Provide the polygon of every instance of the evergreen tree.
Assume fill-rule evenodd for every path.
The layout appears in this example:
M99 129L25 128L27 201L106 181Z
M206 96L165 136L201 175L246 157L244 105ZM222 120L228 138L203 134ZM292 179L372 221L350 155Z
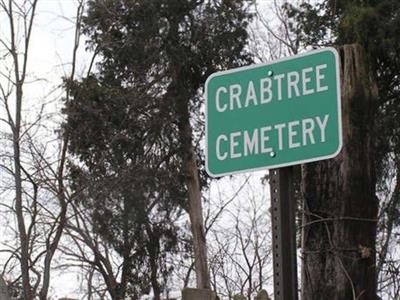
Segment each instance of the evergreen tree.
M109 291L113 299L137 298L144 293L148 293L151 286L155 295L155 299L159 299L162 288L171 266L166 265L166 255L176 249L178 234L176 221L180 214L180 208L185 192L181 186L176 184L176 160L154 139L147 134L147 117L142 114L140 101L135 101L134 92L121 90L111 87L100 87L96 79L88 78L78 82L70 83L68 87L73 93L73 101L67 104L68 123L67 127L71 140L70 149L81 162L71 166L72 179L74 190L80 194L81 204L91 212L96 231L120 254L123 260L120 283Z
M285 7L291 20L291 30L296 31L303 46L318 47L332 45L341 45L357 43L361 45L366 52L373 75L377 81L379 92L379 102L376 107L377 132L379 132L377 144L377 169L378 175L382 173L382 164L388 152L394 151L398 152L400 120L397 116L400 109L400 79L398 75L400 68L400 38L398 34L400 27L400 2L396 0L369 0L365 1L355 0L324 0L315 5L304 2L298 7L286 3Z
M201 112L202 100L201 93L206 78L217 70L241 65L249 62L250 58L246 51L249 1L239 0L226 1L190 0L158 0L144 1L103 0L89 2L84 31L89 38L89 46L100 55L97 72L78 82L69 82L67 86L73 93L73 100L66 104L67 123L66 128L71 137L71 151L81 161L74 166L76 190L83 189L86 194L83 204L91 210L97 225L97 229L124 258L125 263L126 282L121 282L120 292L116 299L122 299L128 295L128 282L135 298L147 289L150 282L156 295L158 288L153 279L145 277L159 269L168 271L161 258L175 246L177 230L174 221L180 207L188 211L191 217L198 287L210 288L207 274L204 231L201 216L201 188L207 181L203 170L201 149L197 146L202 133L203 122ZM155 263L149 261L153 256Z

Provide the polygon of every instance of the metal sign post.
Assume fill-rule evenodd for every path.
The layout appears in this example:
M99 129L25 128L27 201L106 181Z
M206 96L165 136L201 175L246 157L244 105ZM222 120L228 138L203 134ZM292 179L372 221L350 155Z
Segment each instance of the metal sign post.
M293 167L287 167L283 168L270 170L271 207L272 219L272 232L274 283L274 300L298 300L297 289L297 268L296 245L295 213L296 205L294 197L293 172Z

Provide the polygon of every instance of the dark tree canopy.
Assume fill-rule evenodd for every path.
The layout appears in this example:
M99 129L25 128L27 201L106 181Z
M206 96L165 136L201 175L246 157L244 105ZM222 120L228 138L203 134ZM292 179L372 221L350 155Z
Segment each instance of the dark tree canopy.
M116 292L119 298L129 295L137 297L150 288L152 265L157 265L154 275L167 275L170 267L165 264L166 253L174 251L177 241L177 227L175 223L180 214L180 207L185 195L184 189L177 183L177 179L171 170L177 169L176 160L168 155L166 150L156 141L147 138L146 117L141 118L132 110L140 109L140 104L132 100L133 92L118 90L113 87L100 87L94 78L87 78L78 83L71 83L69 87L74 92L72 101L67 104L68 123L67 128L71 139L70 150L78 156L80 163L71 166L73 184L76 191L80 193L79 199L86 208L90 210L96 230L124 259L123 274L121 285Z
M374 76L377 81L379 92L379 101L376 108L376 114L378 138L377 145L377 169L378 175L382 173L382 162L386 159L388 151L399 153L400 123L399 113L400 109L400 77L398 76L400 68L400 20L400 2L396 0L324 0L315 5L304 2L297 7L289 4L284 4L291 19L291 29L299 34L302 45L317 47L328 45L340 45L358 43L365 49Z
M164 145L168 145L174 153L176 146L182 151L187 148L185 143L179 140L179 124L183 122L177 115L184 115L187 107L189 115L196 137L201 138L203 130L203 120L200 108L203 102L201 90L206 79L213 72L249 63L250 56L246 49L248 35L247 26L251 17L248 11L251 1L245 0L222 1L210 0L193 0L189 1L171 0L154 0L150 1L90 1L84 31L90 37L88 45L101 56L96 77L101 86L112 86L134 89L138 96L136 100L143 103L142 109L148 116L151 129L148 133L154 139L162 137ZM199 159L201 159L201 150L197 148Z
M246 29L250 16L248 9L251 1L237 0L226 1L186 0L155 0L147 1L102 0L89 2L87 14L84 20L84 32L88 37L88 47L98 54L97 72L79 81L66 83L72 94L72 100L67 103L65 112L67 116L66 131L70 138L70 150L78 159L71 167L75 190L82 193L82 204L90 210L97 230L124 259L123 274L117 298L137 297L151 286L155 294L159 294L162 288L158 271L166 276L170 270L164 261L167 254L175 249L179 236L176 221L182 208L187 209L187 190L183 168L184 153L192 143L198 144L203 131L202 102L201 91L207 77L217 70L242 65L250 61L250 56L245 50L248 35ZM190 123L195 129L193 135L184 130ZM201 148L196 147L197 159L202 160ZM203 175L203 186L208 179Z

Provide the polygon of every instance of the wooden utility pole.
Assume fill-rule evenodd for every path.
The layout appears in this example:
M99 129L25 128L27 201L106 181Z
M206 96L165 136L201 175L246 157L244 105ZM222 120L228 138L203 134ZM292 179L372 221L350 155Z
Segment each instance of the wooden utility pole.
M378 202L375 194L374 149L374 116L377 94L377 88L371 79L366 58L360 45L345 45L339 49L341 60L342 113L343 127L343 149L335 159L303 165L302 174L302 191L304 203L302 254L303 258L302 275L302 300L319 300L376 299L375 241L377 225Z

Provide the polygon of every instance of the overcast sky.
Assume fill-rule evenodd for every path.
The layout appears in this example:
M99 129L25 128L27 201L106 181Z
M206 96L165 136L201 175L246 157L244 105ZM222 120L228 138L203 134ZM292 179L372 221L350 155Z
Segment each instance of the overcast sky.
M39 0L37 6L36 14L29 53L28 74L28 80L24 90L25 100L24 112L31 112L25 116L33 117L43 104L47 103L46 110L50 113L58 113L62 105L61 99L63 91L59 87L62 81L62 77L69 73L71 67L71 63L74 35L74 21L76 13L77 1L73 0ZM77 293L79 288L80 274L66 274L62 271L53 273L52 280L52 296L56 299L67 296L72 297L78 297ZM84 42L81 41L76 74L80 76L86 71L90 60L90 55L84 51ZM9 28L5 13L0 10L0 39L9 36ZM0 52L0 71L4 71L10 61L4 61L2 52ZM263 6L270 5L273 0L257 0ZM226 197L230 197L231 186L228 186L226 191L222 191ZM4 123L0 123L0 132L7 130ZM0 107L0 117L5 111ZM237 176L239 181L243 180L243 176ZM0 82L4 83L6 79L2 77ZM219 187L217 192L222 193ZM1 233L0 240L4 237ZM260 183L256 180L256 184Z

